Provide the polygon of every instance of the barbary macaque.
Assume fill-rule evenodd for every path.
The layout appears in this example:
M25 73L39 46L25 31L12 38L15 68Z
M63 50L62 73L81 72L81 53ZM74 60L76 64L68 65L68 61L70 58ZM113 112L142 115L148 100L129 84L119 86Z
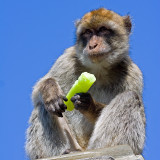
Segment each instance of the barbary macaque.
M30 125L27 131L26 151L30 159L44 158L59 155L70 152L101 148L124 144L130 145L135 154L140 154L143 150L145 138L145 114L142 100L143 78L140 69L133 63L128 54L129 50L129 40L132 24L129 16L121 16L110 10L99 8L101 9L94 10L84 15L76 24L76 41L75 45L67 49L57 60L49 72L42 78L38 81L33 90L32 97L34 108L29 121ZM71 98L75 108L73 111L67 111L64 101L67 101L66 95L76 80L82 72L88 72L94 74L97 80L87 93L78 93Z

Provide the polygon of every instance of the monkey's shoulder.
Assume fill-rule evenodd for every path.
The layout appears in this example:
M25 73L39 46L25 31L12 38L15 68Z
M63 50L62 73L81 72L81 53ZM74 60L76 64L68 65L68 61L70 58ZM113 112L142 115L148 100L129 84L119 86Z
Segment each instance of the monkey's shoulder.
M77 60L75 48L74 46L65 50L63 54L59 57L53 65L50 71L49 72L50 76L54 78L58 83L64 92L65 93L69 92L68 91L79 76L82 71L78 60Z
M127 89L136 91L142 93L143 85L143 75L140 69L135 63L131 62L129 66L128 65L128 70L127 74L128 73L126 77L126 81L125 84L126 82L126 87Z
M55 76L59 76L63 74L66 75L64 74L68 74L68 77L71 72L73 73L75 69L75 65L76 63L75 58L76 60L75 48L73 47L69 47L71 48L66 49L63 54L59 57L53 65L50 71L50 75L51 74Z
M143 79L143 77L142 73L140 69L135 63L131 62L131 63L128 68L129 72L130 77L131 76L134 76L135 78L138 77L141 79Z
M65 50L63 54L57 59L53 66L53 69L58 66L60 69L62 67L63 68L67 66L68 67L70 67L70 65L74 64L74 61L76 57L75 47L73 46Z

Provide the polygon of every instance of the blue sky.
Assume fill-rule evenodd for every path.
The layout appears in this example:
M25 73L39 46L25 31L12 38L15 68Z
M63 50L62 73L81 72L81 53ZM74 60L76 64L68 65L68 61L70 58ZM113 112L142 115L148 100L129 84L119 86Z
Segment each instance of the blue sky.
M130 39L130 54L133 60L141 69L144 75L144 92L143 96L147 120L147 131L145 148L143 154L146 160L154 160L159 157L160 139L160 84L159 86L160 78L160 17L160 2L157 0L147 0L143 1L135 0L79 0L49 0L45 1L39 0L1 0L0 3L0 111L1 115L0 116L0 159L7 160L21 160L26 159L24 148L25 138L25 134L29 117L33 108L31 98L32 87L39 78L45 75L58 57L63 53L64 49L74 45L75 37L74 21L82 17L86 12L100 7L104 7L112 10L122 15L131 14L133 25L133 32Z

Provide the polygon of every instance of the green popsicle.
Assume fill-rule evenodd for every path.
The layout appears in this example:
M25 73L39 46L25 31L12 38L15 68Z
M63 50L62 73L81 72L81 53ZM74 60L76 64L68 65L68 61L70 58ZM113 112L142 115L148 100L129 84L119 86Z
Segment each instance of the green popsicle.
M92 85L96 80L95 76L92 74L85 72L83 72L78 79L78 81L77 79L68 93L66 97L67 97L68 101L66 102L64 100L65 105L66 103L67 108L68 111L72 111L74 108L74 106L71 100L72 97L77 93L86 93Z

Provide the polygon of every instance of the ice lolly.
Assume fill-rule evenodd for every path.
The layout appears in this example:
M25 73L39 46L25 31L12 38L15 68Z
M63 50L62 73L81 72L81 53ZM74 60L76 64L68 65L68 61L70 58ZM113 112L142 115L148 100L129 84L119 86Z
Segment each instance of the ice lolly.
M87 72L83 72L78 79L78 81L77 79L68 93L66 97L67 97L68 101L66 102L64 100L65 105L66 103L67 108L68 111L72 111L74 108L74 106L71 100L72 97L77 93L85 93L89 90L92 85L96 80L95 76L94 75Z

